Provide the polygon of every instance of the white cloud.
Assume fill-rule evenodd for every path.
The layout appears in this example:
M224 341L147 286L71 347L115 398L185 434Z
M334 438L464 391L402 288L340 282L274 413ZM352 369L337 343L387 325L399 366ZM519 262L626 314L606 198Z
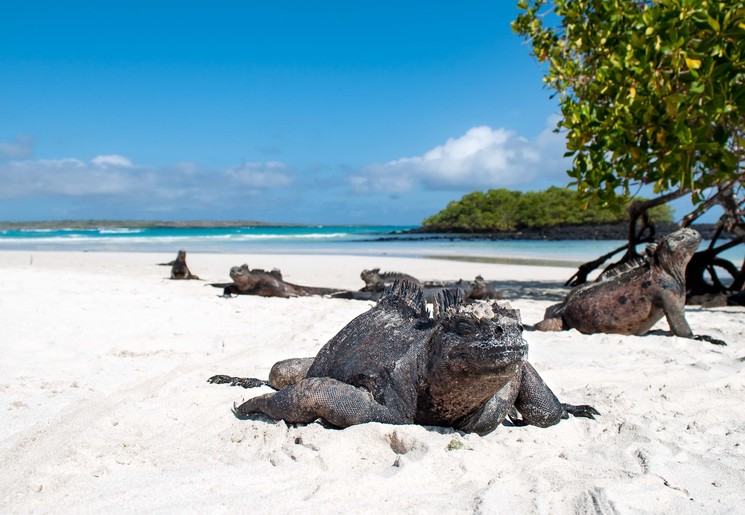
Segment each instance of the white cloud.
M519 136L512 131L481 126L472 128L460 137L450 139L420 156L402 158L382 164L369 165L349 177L349 182L354 191L400 193L420 186L429 189L467 189L524 185L535 181L544 174L559 175L567 168L561 159L565 149L563 137L552 132L556 119L551 119L546 129L533 141Z
M132 162L128 159L122 156L118 155L101 155L91 160L91 163L96 166L99 166L104 168L111 167L131 167L133 166Z
M0 162L0 198L20 198L38 196L92 197L105 195L138 205L177 202L183 205L191 203L218 203L228 197L251 195L263 190L288 186L292 181L292 171L284 164L275 162L263 163L248 163L220 170L207 170L193 163L178 163L172 166L159 168L135 164L127 158L119 155L101 155L87 162L72 158L49 160L33 160Z
M257 189L274 188L287 186L291 183L291 179L288 167L282 163L272 161L265 163L245 163L239 166L230 168L226 170L226 175L242 185Z
M5 184L0 194L6 198L15 198L36 195L55 195L74 196L120 194L132 191L139 187L140 179L126 172L107 170L105 166L90 164L77 159L67 158L54 160L16 161L0 164L0 179Z
M15 142L8 142L0 141L0 159L22 159L30 157L33 153L35 142L33 138L29 136L18 136Z

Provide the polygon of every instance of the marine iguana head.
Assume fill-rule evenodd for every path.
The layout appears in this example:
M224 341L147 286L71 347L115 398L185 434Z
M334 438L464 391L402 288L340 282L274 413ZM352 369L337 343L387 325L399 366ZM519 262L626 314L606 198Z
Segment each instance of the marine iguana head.
M518 311L496 302L492 303L478 302L464 305L463 294L459 289L456 293L446 290L437 296L434 303L433 315L438 325L430 338L429 383L430 401L438 413L446 419L452 419L468 415L480 407L508 382L516 378L527 357L528 346L522 335L523 328Z
M380 268L376 268L371 270L363 270L360 275L361 279L367 284L378 282L382 281L382 277L380 275Z
M186 251L184 250L179 250L177 254L177 256L176 260L181 263L185 263L186 261Z
M240 266L235 266L230 269L230 276L233 281L237 286L242 287L252 287L255 281L250 272L249 268L247 264L244 264Z
M462 360L472 369L496 370L527 357L527 344L522 336L523 328L518 310L511 309L509 304L478 302L465 304L462 290L454 292L446 290L436 296L432 313L442 328L438 336L443 359L457 361Z
M700 234L695 230L688 228L684 228L664 236L657 244L652 244L648 250L653 253L653 258L655 263L663 268L669 273L681 281L684 280L686 266L697 249L702 239Z

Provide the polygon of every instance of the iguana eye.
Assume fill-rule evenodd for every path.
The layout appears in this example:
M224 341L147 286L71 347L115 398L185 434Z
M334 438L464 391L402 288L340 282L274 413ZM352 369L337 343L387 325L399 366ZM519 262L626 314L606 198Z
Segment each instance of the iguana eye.
M456 330L458 334L466 336L471 334L476 331L476 327L472 324L468 322L462 322L464 321L456 323Z

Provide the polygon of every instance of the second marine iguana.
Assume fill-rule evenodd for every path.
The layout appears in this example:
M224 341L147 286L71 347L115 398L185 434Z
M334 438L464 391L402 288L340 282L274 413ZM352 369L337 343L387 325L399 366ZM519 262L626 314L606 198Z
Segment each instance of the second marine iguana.
M269 272L259 269L250 270L247 264L240 266L235 266L230 269L230 276L234 283L213 285L224 287L223 293L225 297L235 294L254 295L268 297L290 297L316 295L329 295L340 292L340 289L303 286L294 284L284 281L280 270L276 269Z
M717 344L725 343L705 335L694 336L685 316L685 271L688 263L701 242L701 235L693 229L684 228L667 235L657 242L647 247L645 256L601 275L596 281L578 286L568 293L564 301L547 308L543 321L535 325L536 329L544 331L554 331L573 328L585 334L608 333L631 335L643 335L665 315L672 333L677 336L704 340Z
M404 280L388 287L375 307L352 320L318 352L316 357L285 360L274 365L268 381L219 375L208 379L212 383L226 383L250 387L266 384L279 391L251 398L233 410L241 419L255 412L292 423L308 423L320 418L334 426L343 427L369 422L442 426L483 435L492 431L508 416L515 425L552 426L570 415L592 418L599 413L592 406L562 404L527 361L527 343L523 338L519 312L497 303L464 304L462 292L444 291L436 298L432 317L428 314L421 286Z

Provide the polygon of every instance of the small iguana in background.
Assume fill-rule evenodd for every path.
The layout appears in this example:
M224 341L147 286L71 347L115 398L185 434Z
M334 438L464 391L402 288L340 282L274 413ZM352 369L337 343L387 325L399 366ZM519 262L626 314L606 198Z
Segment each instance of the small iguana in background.
M308 423L320 418L334 426L343 427L369 422L442 426L483 435L492 431L508 416L515 425L551 426L570 415L592 418L599 413L592 406L562 404L527 361L527 342L523 339L519 311L494 303L464 304L462 292L443 291L435 300L432 317L428 314L421 286L404 280L388 287L375 307L352 320L313 357L279 361L272 369L268 381L219 375L208 379L212 383L225 383L247 387L268 385L279 391L252 398L233 409L237 417L243 418L253 413L260 413L292 423Z
M493 285L486 281L481 275L477 275L474 280L470 282L465 290L465 295L467 299L474 300L502 300L503 298Z
M685 271L688 263L701 242L701 235L693 229L684 228L667 235L657 242L649 245L644 256L601 275L596 281L578 286L568 293L564 301L546 309L544 320L535 325L536 329L543 331L555 331L567 329L576 329L584 334L609 333L629 335L644 335L665 315L671 331L676 336L705 340L717 344L725 343L705 335L695 336L685 317Z
M176 280L199 280L199 277L191 273L186 263L186 250L179 250L175 260L167 263L159 263L160 266L171 266L171 271L170 278Z

